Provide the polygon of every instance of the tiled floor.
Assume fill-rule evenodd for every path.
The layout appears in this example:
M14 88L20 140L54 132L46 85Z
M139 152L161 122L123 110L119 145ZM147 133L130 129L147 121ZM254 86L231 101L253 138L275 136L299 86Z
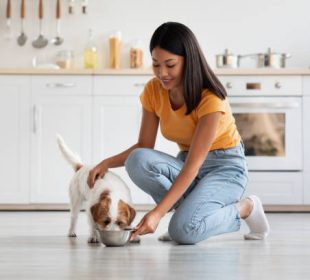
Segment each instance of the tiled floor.
M268 214L272 230L270 237L265 241L244 241L241 234L248 230L243 224L240 232L214 237L197 245L181 246L172 242L164 243L157 241L157 236L165 231L170 217L164 218L155 234L143 237L140 245L129 245L124 247L110 248L102 246L92 246L87 244L87 235L88 231L85 213L81 213L77 231L78 237L74 239L66 237L69 219L69 212L0 212L0 279L6 280L13 279L111 279L190 279L265 280L286 279L295 280L310 279L310 214ZM143 213L139 212L135 223L142 217Z

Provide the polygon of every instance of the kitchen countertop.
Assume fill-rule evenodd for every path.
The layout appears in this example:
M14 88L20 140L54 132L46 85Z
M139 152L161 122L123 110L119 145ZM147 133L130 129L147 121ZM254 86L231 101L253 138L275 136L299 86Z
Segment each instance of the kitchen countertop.
M26 74L45 75L152 75L152 68L132 69L100 69L96 70L86 69L62 69L58 70L52 69L25 68L24 68L0 68L0 75L22 75ZM293 68L273 69L245 68L240 68L238 69L213 69L216 75L276 75L310 75L310 68Z

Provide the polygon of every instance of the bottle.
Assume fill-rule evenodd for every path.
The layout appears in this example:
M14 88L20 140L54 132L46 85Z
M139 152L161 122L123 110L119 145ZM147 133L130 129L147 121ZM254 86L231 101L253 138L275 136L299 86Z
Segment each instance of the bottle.
M120 60L121 42L121 32L119 31L112 33L109 38L109 42L110 58L110 68L117 69L120 67Z
M91 29L89 29L89 33L88 42L84 50L84 68L87 69L93 69L97 68L98 60L98 54L96 45L94 41L93 34Z

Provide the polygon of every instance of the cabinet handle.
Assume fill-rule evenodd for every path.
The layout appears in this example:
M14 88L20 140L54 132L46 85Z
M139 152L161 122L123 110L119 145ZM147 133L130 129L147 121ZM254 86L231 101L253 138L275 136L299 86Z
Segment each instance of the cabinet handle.
M232 87L232 83L231 82L227 82L226 84L226 88L231 89Z
M76 87L76 84L74 83L50 83L46 84L46 87L51 88L69 88Z
M280 89L282 86L280 82L276 82L275 84L275 88Z
M145 85L145 83L134 83L134 87L144 87Z
M37 130L37 109L35 104L33 107L33 133L36 134Z

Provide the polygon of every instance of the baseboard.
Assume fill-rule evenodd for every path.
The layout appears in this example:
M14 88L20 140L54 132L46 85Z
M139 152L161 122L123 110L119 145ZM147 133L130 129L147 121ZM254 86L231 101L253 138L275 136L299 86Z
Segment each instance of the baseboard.
M0 204L0 211L69 211L69 204ZM310 212L310 205L264 205L265 212ZM155 204L133 204L134 208L138 211L148 211L154 208Z

